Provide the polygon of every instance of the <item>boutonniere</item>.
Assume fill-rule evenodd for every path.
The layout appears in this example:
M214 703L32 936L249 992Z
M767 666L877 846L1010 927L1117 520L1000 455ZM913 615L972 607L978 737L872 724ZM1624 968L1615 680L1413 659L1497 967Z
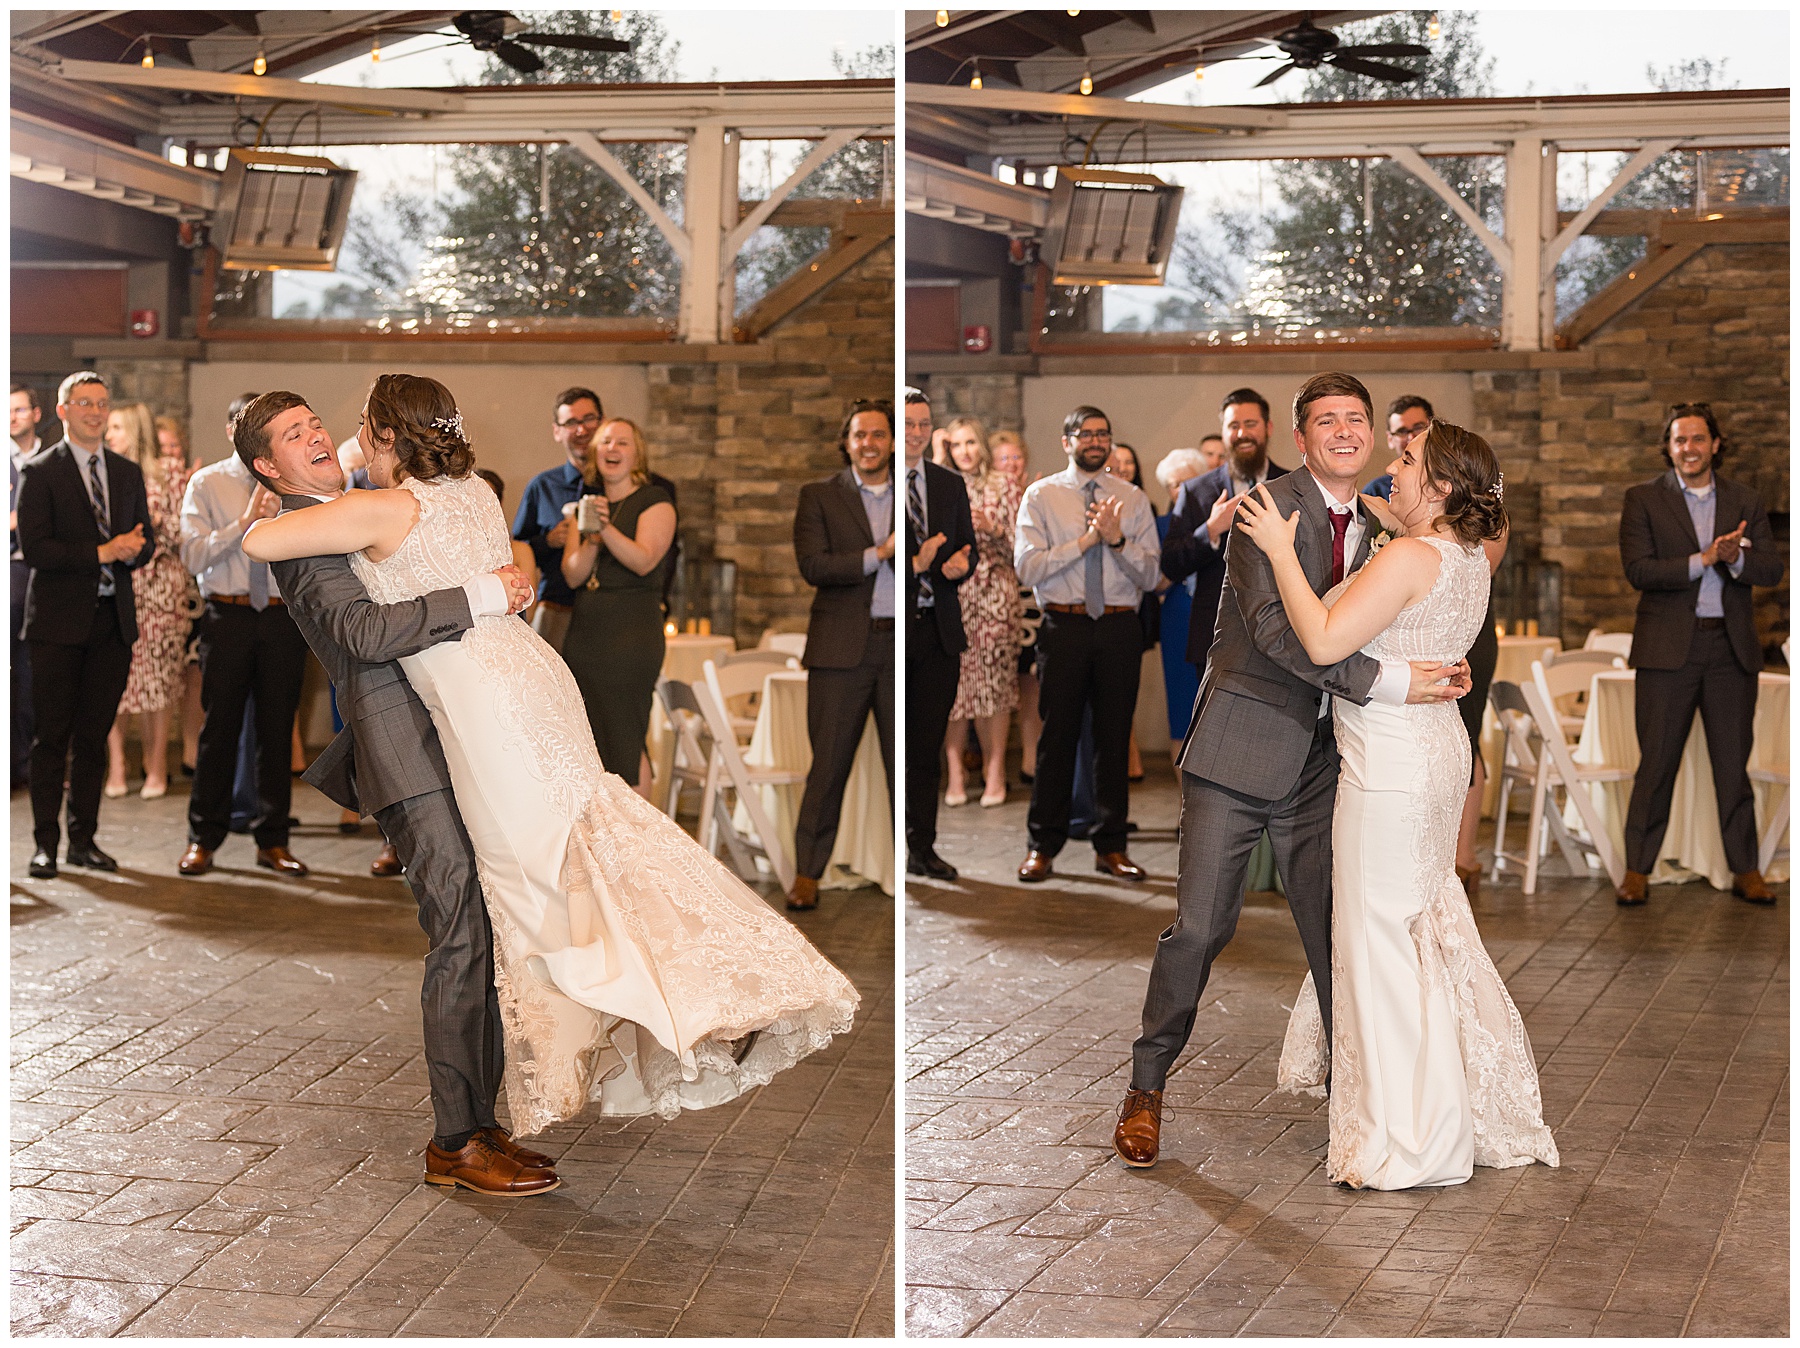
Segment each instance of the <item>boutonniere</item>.
M1370 544L1368 559L1372 561L1375 556L1395 535L1383 526L1378 530Z

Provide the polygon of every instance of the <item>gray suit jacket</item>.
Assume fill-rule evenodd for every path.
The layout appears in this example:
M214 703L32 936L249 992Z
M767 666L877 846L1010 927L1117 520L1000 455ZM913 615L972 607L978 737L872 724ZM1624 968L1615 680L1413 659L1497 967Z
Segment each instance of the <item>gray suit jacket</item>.
M1281 602L1268 556L1252 543L1235 541L1229 548L1217 624L1192 723L1179 761L1183 771L1264 801L1284 798L1298 782L1316 731L1321 692L1364 704L1380 671L1379 662L1358 652L1330 668L1313 665L1292 629ZM1315 594L1330 589L1332 529L1319 486L1304 466L1268 483L1269 494L1285 519L1299 509L1303 518L1296 537L1296 553ZM1350 571L1366 562L1375 522L1370 521Z
M395 661L447 639L456 639L473 624L466 593L458 586L394 605L375 604L343 555L332 554L272 563L271 567L293 619L332 680L345 726L303 778L339 805L369 815L399 801L451 787L448 769L431 717ZM309 496L283 496L283 512L319 504Z

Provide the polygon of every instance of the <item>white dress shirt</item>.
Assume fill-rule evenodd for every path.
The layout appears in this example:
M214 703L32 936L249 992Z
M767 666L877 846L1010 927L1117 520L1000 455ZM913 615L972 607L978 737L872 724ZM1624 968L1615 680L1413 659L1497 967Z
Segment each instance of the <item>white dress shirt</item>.
M1071 464L1064 471L1041 479L1025 489L1017 520L1014 561L1020 582L1033 588L1040 604L1085 604L1085 554L1079 542L1088 529L1085 489L1089 482L1098 483L1095 499L1118 498L1123 545L1115 548L1102 541L1095 545L1103 551L1104 603L1110 607L1138 607L1144 593L1155 588L1159 575L1160 547L1153 511L1144 493L1126 480L1104 472L1086 473Z

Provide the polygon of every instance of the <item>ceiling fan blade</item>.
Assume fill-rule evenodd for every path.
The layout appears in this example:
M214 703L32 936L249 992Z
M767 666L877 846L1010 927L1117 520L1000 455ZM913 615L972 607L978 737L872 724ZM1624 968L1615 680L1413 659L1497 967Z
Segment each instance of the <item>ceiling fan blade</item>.
M1258 82L1254 87L1260 88L1270 84L1292 70L1296 68L1296 63L1290 61L1278 68Z
M617 53L629 52L633 49L630 42L618 39L579 34L559 34L528 32L513 34L513 41L527 44L596 52Z
M1338 54L1326 58L1328 63L1341 69L1373 78L1396 83L1410 82L1419 78L1421 73Z
M538 56L527 48L508 40L496 42L490 50L509 66L523 74L536 74L544 68L544 63Z
M1382 43L1341 46L1335 49L1337 55L1395 57L1413 57L1430 55L1430 48L1413 43Z

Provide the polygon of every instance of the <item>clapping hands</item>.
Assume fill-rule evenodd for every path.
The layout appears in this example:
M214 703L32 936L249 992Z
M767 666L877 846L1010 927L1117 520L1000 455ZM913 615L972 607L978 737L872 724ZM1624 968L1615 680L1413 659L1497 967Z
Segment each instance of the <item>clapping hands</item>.
M1099 499L1087 512L1087 524L1103 542L1110 546L1117 546L1123 539L1121 516L1122 507L1119 499L1110 496Z

